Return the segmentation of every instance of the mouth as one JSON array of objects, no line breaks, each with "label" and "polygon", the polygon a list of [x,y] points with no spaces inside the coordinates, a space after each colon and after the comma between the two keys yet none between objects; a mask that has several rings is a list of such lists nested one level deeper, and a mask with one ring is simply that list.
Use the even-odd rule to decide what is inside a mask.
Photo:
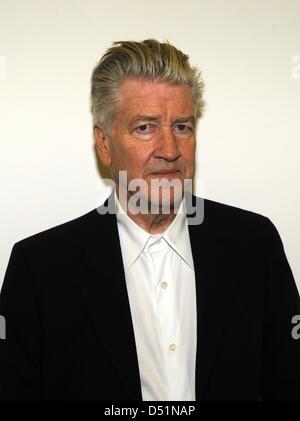
[{"label": "mouth", "polygon": [[162,176],[171,176],[177,173],[179,173],[179,171],[177,170],[162,170],[160,171],[151,173],[151,175]]}]

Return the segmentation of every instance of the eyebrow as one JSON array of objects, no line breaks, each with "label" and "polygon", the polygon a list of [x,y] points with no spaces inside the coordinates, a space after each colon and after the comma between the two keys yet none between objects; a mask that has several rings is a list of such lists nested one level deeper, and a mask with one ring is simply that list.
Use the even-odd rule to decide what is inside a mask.
[{"label": "eyebrow", "polygon": [[[130,119],[130,124],[141,121],[157,121],[161,119],[161,115],[137,115]],[[185,116],[177,117],[174,122],[173,124],[176,123],[182,123],[191,121],[194,125],[195,123],[195,117],[192,115],[188,116]]]}]

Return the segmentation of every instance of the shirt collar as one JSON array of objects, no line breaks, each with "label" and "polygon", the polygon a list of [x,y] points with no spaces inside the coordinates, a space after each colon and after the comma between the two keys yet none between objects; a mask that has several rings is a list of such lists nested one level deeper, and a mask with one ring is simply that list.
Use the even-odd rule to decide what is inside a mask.
[{"label": "shirt collar", "polygon": [[186,215],[186,208],[185,199],[182,200],[176,216],[172,222],[163,233],[153,235],[143,229],[131,219],[123,209],[118,199],[115,188],[114,190],[114,196],[117,222],[122,251],[123,260],[125,271],[129,270],[143,251],[149,240],[152,241],[153,238],[158,238],[163,237],[168,244],[192,269],[194,268],[190,241]]}]

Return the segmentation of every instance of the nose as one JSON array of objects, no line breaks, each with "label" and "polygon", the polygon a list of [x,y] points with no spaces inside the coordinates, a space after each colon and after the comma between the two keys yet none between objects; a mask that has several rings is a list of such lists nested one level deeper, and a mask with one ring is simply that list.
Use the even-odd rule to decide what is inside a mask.
[{"label": "nose", "polygon": [[179,142],[175,135],[170,127],[163,127],[161,131],[160,135],[157,140],[157,145],[154,152],[154,157],[157,158],[163,159],[170,162],[175,161],[181,156],[181,154],[178,143]]}]

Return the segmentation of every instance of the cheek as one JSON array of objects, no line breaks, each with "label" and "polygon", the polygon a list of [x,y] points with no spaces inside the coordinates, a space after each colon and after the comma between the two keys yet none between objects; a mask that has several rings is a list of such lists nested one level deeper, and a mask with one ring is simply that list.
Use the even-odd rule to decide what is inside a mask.
[{"label": "cheek", "polygon": [[188,178],[194,178],[195,172],[195,145],[188,145],[182,152],[183,165],[185,169],[185,177]]},{"label": "cheek", "polygon": [[182,157],[185,160],[191,162],[193,162],[195,158],[195,144],[193,143],[191,144],[187,144],[183,147],[181,151]]},{"label": "cheek", "polygon": [[145,152],[145,150],[141,150],[141,148],[137,148],[130,146],[124,147],[122,144],[122,148],[117,151],[117,156],[115,162],[118,169],[127,170],[129,179],[139,177],[143,177],[143,173],[147,165],[148,160],[147,156],[148,156]]},{"label": "cheek", "polygon": [[152,152],[152,148],[145,144],[144,145],[140,145],[137,147],[133,147],[128,149],[127,152],[127,156],[129,160],[135,164],[135,166],[140,167],[144,167],[148,164],[147,163],[151,157]]},{"label": "cheek", "polygon": [[125,145],[127,144],[119,144],[117,145],[112,147],[111,151],[111,155],[113,160],[113,164],[116,166],[121,167],[125,167],[131,164],[133,160],[132,153],[133,153],[130,148]]}]

